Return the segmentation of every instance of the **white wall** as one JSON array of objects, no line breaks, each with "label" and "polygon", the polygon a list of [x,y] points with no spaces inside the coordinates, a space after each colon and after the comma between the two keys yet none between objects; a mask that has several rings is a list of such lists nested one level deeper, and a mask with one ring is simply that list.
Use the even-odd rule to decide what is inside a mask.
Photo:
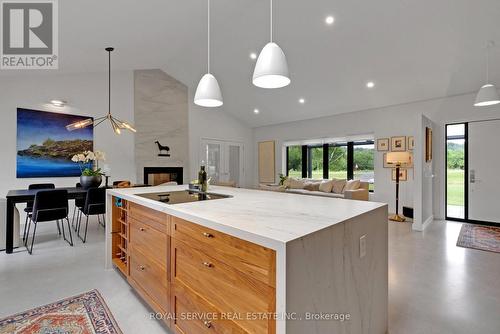
[{"label": "white wall", "polygon": [[[96,116],[104,115],[107,111],[107,100],[108,96],[107,81],[107,74],[103,73],[70,75],[30,75],[14,77],[3,77],[0,81],[0,149],[2,160],[0,167],[0,197],[4,197],[9,189],[26,188],[30,183],[51,182],[59,186],[74,186],[79,178],[16,179],[16,108],[19,107],[63,113]],[[119,136],[115,136],[108,124],[103,123],[94,131],[94,147],[107,153],[107,164],[111,166],[112,179],[127,179],[135,181],[134,157],[133,147],[134,143],[133,133],[126,132]],[[112,98],[112,112],[121,119],[133,121],[133,75],[131,71],[113,73]],[[68,100],[68,106],[61,108],[56,108],[46,102],[56,98]]]},{"label": "white wall", "polygon": [[[255,128],[255,142],[266,140],[277,140],[277,153],[276,158],[277,174],[281,172],[282,160],[280,147],[284,141],[313,138],[332,137],[371,133],[377,138],[384,138],[398,135],[417,136],[420,130],[421,120],[423,114],[433,122],[433,147],[434,151],[433,164],[434,175],[433,182],[433,206],[432,210],[434,217],[439,219],[444,218],[444,189],[445,167],[444,124],[456,122],[500,118],[500,105],[482,108],[473,107],[475,93],[399,105],[357,112],[315,119]],[[377,201],[388,202],[390,211],[394,211],[394,205],[395,189],[390,177],[390,170],[383,168],[382,155],[377,153],[375,159],[375,192],[372,198]],[[412,181],[415,171],[409,173],[410,181],[402,183],[401,198],[402,205],[412,205],[415,190]],[[253,168],[257,171],[257,161]],[[254,184],[258,182],[255,175]]]},{"label": "white wall", "polygon": [[[437,127],[430,119],[423,115],[422,115],[418,121],[419,131],[417,134],[416,139],[415,160],[414,204],[414,223],[412,227],[414,230],[423,231],[428,224],[433,220],[434,216],[433,204],[434,202],[434,177],[435,179],[434,158],[430,161],[426,161],[426,136],[427,128],[430,128],[434,132]],[[433,156],[434,152],[435,143],[433,140]]]},{"label": "white wall", "polygon": [[193,92],[190,90],[189,99],[190,106],[189,113],[190,163],[191,179],[197,179],[200,165],[200,145],[201,139],[215,139],[239,142],[244,144],[244,165],[245,181],[242,187],[249,187],[253,185],[254,173],[254,166],[253,159],[254,149],[253,130],[249,127],[224,111],[223,107],[219,108],[204,108],[194,105],[193,100]]}]

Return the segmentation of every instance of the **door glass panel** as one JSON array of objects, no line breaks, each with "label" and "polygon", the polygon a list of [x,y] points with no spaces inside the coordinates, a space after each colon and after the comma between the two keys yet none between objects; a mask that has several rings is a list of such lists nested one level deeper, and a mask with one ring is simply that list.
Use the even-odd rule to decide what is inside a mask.
[{"label": "door glass panel", "polygon": [[343,144],[335,144],[329,146],[329,159],[328,163],[329,167],[329,178],[331,179],[335,178],[338,179],[342,179],[347,180],[347,143]]},{"label": "door glass panel", "polygon": [[207,178],[210,179],[210,183],[213,184],[218,183],[220,179],[221,163],[221,144],[208,143],[206,146],[207,153],[206,170],[207,174]]},{"label": "door glass panel", "polygon": [[323,179],[323,147],[312,146],[308,148],[308,178]]},{"label": "door glass panel", "polygon": [[236,186],[239,186],[240,178],[240,146],[233,145],[229,145],[228,169],[228,181],[230,182],[234,182]]},{"label": "door glass panel", "polygon": [[354,179],[363,181],[369,183],[369,189],[374,190],[373,185],[374,187],[374,144],[358,144],[354,143],[353,158],[354,162],[353,171]]},{"label": "door glass panel", "polygon": [[295,146],[289,146],[288,149],[288,155],[287,168],[288,176],[297,178],[301,178],[302,176],[302,147],[299,145]]},{"label": "door glass panel", "polygon": [[447,125],[446,151],[447,161],[447,191],[446,195],[447,217],[452,218],[465,219],[465,124],[457,124],[453,125]]}]

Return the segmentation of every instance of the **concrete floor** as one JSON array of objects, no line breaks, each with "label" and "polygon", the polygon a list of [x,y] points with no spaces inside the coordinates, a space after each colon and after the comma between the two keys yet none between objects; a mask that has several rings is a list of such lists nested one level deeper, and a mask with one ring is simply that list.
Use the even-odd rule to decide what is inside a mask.
[{"label": "concrete floor", "polygon": [[[433,222],[424,233],[411,232],[411,224],[389,222],[390,241],[389,298],[389,326],[391,334],[456,334],[464,333],[498,334],[500,327],[500,254],[455,247],[461,224],[451,222]],[[150,320],[150,311],[133,292],[124,279],[115,271],[104,271],[104,230],[94,222],[89,229],[88,243],[84,244],[78,239],[74,247],[70,247],[61,239],[57,237],[55,225],[48,224],[40,229],[40,237],[35,245],[33,256],[29,256],[24,248],[9,256],[0,252],[0,317],[52,302],[96,288],[100,291],[125,334],[148,333],[169,333],[157,320]]]},{"label": "concrete floor", "polygon": [[96,219],[89,223],[89,232],[85,245],[73,234],[75,246],[71,247],[58,235],[55,223],[41,223],[38,229],[32,256],[29,255],[24,247],[16,249],[14,254],[10,255],[0,252],[0,318],[38,306],[46,304],[94,289],[98,289],[106,302],[124,334],[136,334],[140,333],[157,334],[169,333],[158,320],[150,320],[150,310],[133,291],[123,277],[115,270],[104,271],[104,228],[98,225]]}]

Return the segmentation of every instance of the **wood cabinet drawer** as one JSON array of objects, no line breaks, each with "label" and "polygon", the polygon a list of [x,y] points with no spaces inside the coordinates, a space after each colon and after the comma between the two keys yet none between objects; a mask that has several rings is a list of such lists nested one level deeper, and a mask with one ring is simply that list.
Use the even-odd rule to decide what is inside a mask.
[{"label": "wood cabinet drawer", "polygon": [[168,267],[169,237],[163,232],[161,232],[149,225],[144,224],[133,218],[129,218],[129,239],[130,247],[134,247],[140,250],[144,255],[157,261],[164,269]]},{"label": "wood cabinet drawer", "polygon": [[174,318],[173,325],[176,333],[181,334],[249,334],[239,327],[233,322],[229,320],[227,316],[223,316],[218,310],[181,283],[173,285],[173,306]]},{"label": "wood cabinet drawer", "polygon": [[274,333],[274,321],[265,318],[253,319],[247,317],[248,313],[264,315],[275,311],[275,289],[264,283],[250,276],[246,275],[226,264],[174,238],[173,242],[173,264],[174,284],[180,283],[184,284],[213,305],[222,312],[233,313],[239,315],[241,319],[233,321],[250,333]]},{"label": "wood cabinet drawer", "polygon": [[147,207],[136,204],[137,203],[129,202],[129,216],[142,223],[150,226],[160,231],[170,235],[170,216],[162,212],[151,209]]},{"label": "wood cabinet drawer", "polygon": [[238,270],[270,286],[275,287],[275,251],[232,236],[192,223],[186,221],[182,219],[171,216],[173,238],[184,242],[189,245]]},{"label": "wood cabinet drawer", "polygon": [[130,261],[130,276],[149,296],[153,300],[165,311],[169,310],[168,289],[169,288],[167,276],[167,271],[155,262],[149,259],[137,249],[131,246]]}]

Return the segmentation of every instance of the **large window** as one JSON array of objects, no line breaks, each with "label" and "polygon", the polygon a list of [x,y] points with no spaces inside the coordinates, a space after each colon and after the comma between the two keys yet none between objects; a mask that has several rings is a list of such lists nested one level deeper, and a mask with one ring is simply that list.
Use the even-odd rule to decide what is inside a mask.
[{"label": "large window", "polygon": [[374,140],[368,140],[364,141],[331,143],[320,145],[287,146],[287,175],[294,177],[305,177],[319,179],[327,178],[348,179],[358,179],[370,183],[370,190],[373,191],[374,175]]},{"label": "large window", "polygon": [[347,179],[347,142],[342,144],[332,144],[328,145],[328,178]]},{"label": "large window", "polygon": [[358,180],[364,181],[370,183],[370,190],[373,190],[374,178],[374,144],[371,142],[353,142],[353,179]]},{"label": "large window", "polygon": [[302,146],[290,146],[288,147],[287,148],[287,175],[294,177],[300,178],[302,175]]},{"label": "large window", "polygon": [[308,159],[307,170],[308,178],[323,179],[323,146],[308,146],[308,154],[307,161]]}]

